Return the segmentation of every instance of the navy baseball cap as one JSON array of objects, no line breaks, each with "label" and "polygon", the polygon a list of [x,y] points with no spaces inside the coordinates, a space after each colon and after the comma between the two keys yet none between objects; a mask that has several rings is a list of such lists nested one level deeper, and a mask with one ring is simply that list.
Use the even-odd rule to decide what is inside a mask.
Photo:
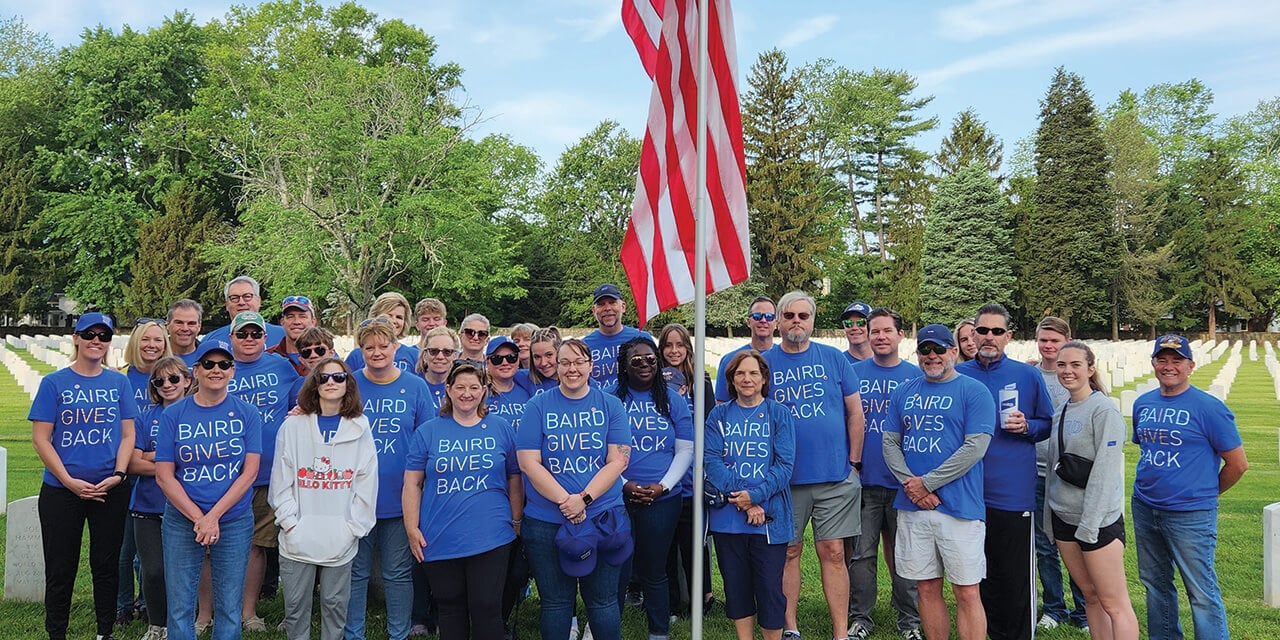
[{"label": "navy baseball cap", "polygon": [[209,340],[207,339],[201,342],[195,353],[195,363],[203,360],[206,355],[217,350],[223,352],[230,358],[234,359],[233,353],[230,345],[226,342],[218,340]]},{"label": "navy baseball cap", "polygon": [[1162,351],[1169,350],[1173,351],[1185,359],[1193,360],[1194,358],[1189,344],[1189,340],[1184,336],[1176,334],[1166,334],[1156,339],[1151,358],[1156,358]]},{"label": "navy baseball cap", "polygon": [[507,336],[496,336],[489,341],[486,348],[486,356],[492,355],[501,347],[506,346],[518,353],[519,349],[518,345]]},{"label": "navy baseball cap", "polygon": [[662,374],[666,383],[670,386],[678,388],[685,386],[686,380],[682,372],[677,367],[664,367],[662,370]]},{"label": "navy baseball cap", "polygon": [[622,294],[616,285],[609,283],[599,285],[594,291],[593,296],[593,304],[597,303],[603,298],[612,298],[622,300]]},{"label": "navy baseball cap", "polygon": [[839,318],[844,319],[852,315],[857,314],[861,315],[865,318],[871,314],[872,309],[867,303],[859,301],[855,301],[845,308],[845,309]]},{"label": "navy baseball cap", "polygon": [[601,558],[611,566],[620,566],[633,554],[634,542],[629,518],[622,507],[616,507],[598,514],[595,524],[599,533],[599,550]]},{"label": "navy baseball cap", "polygon": [[940,324],[931,324],[920,329],[917,335],[917,345],[922,345],[926,343],[934,343],[949,349],[956,346],[953,336],[949,328]]},{"label": "navy baseball cap", "polygon": [[92,312],[81,315],[78,319],[75,326],[75,332],[83,331],[97,325],[104,325],[110,330],[114,331],[114,324],[111,318],[105,314],[98,312]]},{"label": "navy baseball cap", "polygon": [[569,522],[562,523],[554,538],[559,562],[563,572],[572,577],[585,577],[593,572],[597,563],[599,540],[599,533],[591,519],[587,518],[581,523],[576,524]]}]

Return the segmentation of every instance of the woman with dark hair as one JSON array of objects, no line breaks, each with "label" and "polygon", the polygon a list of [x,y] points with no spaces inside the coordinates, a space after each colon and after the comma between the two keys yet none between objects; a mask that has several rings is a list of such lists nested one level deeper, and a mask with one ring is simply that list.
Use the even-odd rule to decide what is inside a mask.
[{"label": "woman with dark hair", "polygon": [[155,479],[155,447],[162,414],[165,409],[194,391],[194,384],[186,364],[177,356],[169,356],[154,362],[147,384],[151,405],[139,420],[135,445],[128,471],[137,478],[130,506],[130,514],[140,562],[142,591],[147,605],[148,630],[141,640],[164,640],[167,636],[167,606],[163,556],[162,518],[166,504],[165,496]]},{"label": "woman with dark hair", "polygon": [[502,640],[505,628],[501,608],[509,558],[523,518],[524,494],[515,449],[515,434],[509,421],[486,410],[486,373],[472,362],[460,361],[447,376],[447,396],[439,417],[423,425],[413,436],[405,469],[403,508],[409,547],[416,560],[422,563],[439,611],[440,640]]},{"label": "woman with dark hair", "polygon": [[139,411],[128,379],[105,366],[115,327],[109,316],[95,312],[82,315],[77,321],[73,338],[74,354],[70,365],[42,378],[29,413],[33,446],[45,468],[38,503],[45,568],[45,629],[51,640],[63,640],[66,635],[85,525],[87,520],[90,538],[89,545],[97,634],[110,637],[115,624],[119,557],[129,499],[126,470],[134,448],[134,425]]},{"label": "woman with dark hair", "polygon": [[641,337],[625,342],[619,349],[616,394],[627,413],[632,433],[632,457],[623,476],[623,494],[634,540],[634,555],[622,565],[619,587],[619,606],[624,599],[633,568],[644,596],[644,608],[647,614],[649,639],[669,638],[670,614],[666,560],[675,532],[681,509],[679,486],[692,461],[693,449],[692,420],[685,401],[676,390],[668,387],[661,374],[654,345],[648,337]]},{"label": "woman with dark hair", "polygon": [[519,349],[517,343],[505,336],[499,336],[491,339],[486,348],[486,372],[488,376],[488,410],[492,415],[500,416],[510,423],[513,429],[518,431],[525,405],[531,396],[526,387],[517,383]]},{"label": "woman with dark hair", "polygon": [[718,564],[724,580],[726,615],[733,620],[738,640],[751,640],[757,618],[765,640],[778,640],[782,635],[786,602],[781,586],[786,550],[793,533],[793,517],[789,485],[794,464],[795,447],[792,414],[785,406],[767,398],[769,386],[769,366],[759,353],[749,349],[734,356],[726,368],[731,400],[714,408],[707,422],[704,461],[707,481],[719,503],[708,510],[708,525],[715,538]]}]

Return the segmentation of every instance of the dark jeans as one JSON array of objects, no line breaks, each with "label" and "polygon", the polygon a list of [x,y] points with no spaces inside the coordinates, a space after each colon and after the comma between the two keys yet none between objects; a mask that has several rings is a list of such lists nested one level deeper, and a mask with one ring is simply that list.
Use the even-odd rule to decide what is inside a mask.
[{"label": "dark jeans", "polygon": [[987,566],[987,576],[980,584],[980,595],[988,621],[988,637],[992,640],[1031,640],[1036,623],[1033,616],[1035,595],[1032,586],[1032,516],[1031,512],[1009,511],[987,508],[985,551]]},{"label": "dark jeans", "polygon": [[467,557],[422,563],[439,611],[439,632],[441,640],[503,640],[505,625],[501,615],[502,594],[512,544],[508,543],[486,552]]},{"label": "dark jeans", "polygon": [[[681,512],[677,523],[675,535],[667,556],[667,572],[669,591],[670,610],[680,612],[691,611],[693,572],[692,564],[694,535],[693,524],[693,502],[691,497],[683,497],[681,501]],[[712,594],[711,560],[707,545],[703,543],[703,585],[702,594],[704,601]],[[689,594],[689,601],[684,601],[683,594]],[[681,582],[680,578],[682,570],[685,579]]]},{"label": "dark jeans", "polygon": [[431,590],[422,563],[415,562],[411,573],[414,593],[412,602],[411,625],[422,625],[432,629],[438,626],[438,611],[433,600]]},{"label": "dark jeans", "polygon": [[646,505],[627,504],[627,512],[630,519],[635,553],[621,565],[618,601],[620,609],[625,599],[626,592],[633,570],[644,595],[644,606],[648,623],[649,636],[665,636],[669,635],[670,615],[668,590],[669,586],[664,562],[670,548],[681,509],[681,498],[669,498]]},{"label": "dark jeans", "polygon": [[141,586],[147,606],[148,624],[163,627],[167,625],[167,602],[163,555],[162,534],[162,516],[158,514],[134,514],[131,518],[132,527],[137,545],[137,551],[141,564]]},{"label": "dark jeans", "polygon": [[[123,530],[122,542],[118,562],[118,585],[116,606],[117,613],[132,612],[136,602],[145,607],[145,596],[142,591],[136,543],[133,528],[126,517],[126,525]],[[132,492],[135,481],[135,477],[129,477],[121,483],[128,486],[128,492]],[[138,577],[137,589],[135,594],[135,577]],[[136,601],[135,595],[139,597]]]},{"label": "dark jeans", "polygon": [[85,523],[88,522],[90,540],[89,548],[97,635],[112,634],[115,619],[118,582],[118,563],[130,495],[127,489],[119,485],[108,492],[104,502],[83,500],[66,488],[43,484],[38,499],[38,511],[41,527],[45,572],[45,627],[50,640],[64,640],[66,636]]},{"label": "dark jeans", "polygon": [[504,586],[502,609],[503,622],[510,621],[512,612],[516,606],[525,596],[531,576],[529,563],[526,557],[523,541],[519,537],[513,542],[508,564],[506,582]]},{"label": "dark jeans", "polygon": [[1036,513],[1033,520],[1038,573],[1042,588],[1042,601],[1044,613],[1060,623],[1070,620],[1074,625],[1082,627],[1087,625],[1083,595],[1074,581],[1069,579],[1074,608],[1068,613],[1065,598],[1062,565],[1057,547],[1043,529],[1043,517],[1045,486],[1045,477],[1038,477],[1036,488]]},{"label": "dark jeans", "polygon": [[579,590],[587,610],[589,623],[595,640],[620,640],[620,612],[617,599],[619,580],[619,568],[599,560],[592,574],[579,578],[569,576],[561,569],[554,538],[561,524],[538,520],[525,515],[521,533],[527,552],[527,556],[540,597],[540,625],[541,637],[547,639],[568,638],[576,597]]}]

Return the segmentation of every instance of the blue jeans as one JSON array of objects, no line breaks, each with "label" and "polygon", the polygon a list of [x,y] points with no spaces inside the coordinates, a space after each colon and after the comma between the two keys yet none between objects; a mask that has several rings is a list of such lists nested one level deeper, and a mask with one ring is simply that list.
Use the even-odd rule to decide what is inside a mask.
[{"label": "blue jeans", "polygon": [[1217,509],[1190,511],[1172,511],[1153,508],[1135,498],[1131,502],[1140,581],[1147,590],[1147,621],[1149,637],[1153,640],[1181,640],[1183,633],[1178,615],[1178,599],[1174,581],[1175,564],[1183,579],[1192,612],[1195,638],[1229,639],[1224,606],[1214,566],[1217,537]]},{"label": "blue jeans", "polygon": [[630,520],[635,552],[620,567],[618,602],[621,609],[634,568],[644,595],[644,607],[647,618],[649,636],[669,636],[670,614],[669,587],[666,569],[666,561],[682,506],[682,500],[678,497],[670,497],[647,505],[628,504],[626,508]]},{"label": "blue jeans", "polygon": [[554,538],[561,524],[542,521],[525,516],[521,533],[526,550],[526,555],[538,590],[540,601],[540,625],[541,637],[550,639],[567,638],[574,609],[576,594],[579,590],[586,607],[591,631],[595,640],[620,640],[620,610],[618,604],[618,590],[620,569],[600,560],[591,574],[581,578],[570,577],[561,570]]},{"label": "blue jeans", "polygon": [[162,523],[162,535],[164,542],[164,567],[168,606],[167,625],[169,636],[175,640],[195,640],[197,592],[206,551],[210,556],[214,609],[212,640],[240,640],[241,633],[242,596],[254,522],[252,510],[220,523],[218,543],[206,547],[196,542],[192,522],[171,506],[167,506]]},{"label": "blue jeans", "polygon": [[1082,627],[1087,625],[1083,596],[1075,582],[1068,577],[1075,609],[1068,612],[1065,601],[1062,566],[1057,547],[1043,528],[1043,514],[1045,498],[1045,477],[1038,477],[1036,485],[1036,511],[1034,521],[1034,538],[1037,561],[1037,569],[1042,587],[1042,602],[1044,613],[1061,623],[1069,619],[1074,625]]},{"label": "blue jeans", "polygon": [[370,533],[359,541],[359,548],[352,565],[351,580],[351,591],[344,631],[344,640],[364,640],[368,584],[371,571],[375,544],[378,550],[384,589],[387,614],[387,632],[389,640],[403,640],[408,636],[413,600],[412,568],[414,560],[408,546],[408,541],[402,518],[379,518]]}]

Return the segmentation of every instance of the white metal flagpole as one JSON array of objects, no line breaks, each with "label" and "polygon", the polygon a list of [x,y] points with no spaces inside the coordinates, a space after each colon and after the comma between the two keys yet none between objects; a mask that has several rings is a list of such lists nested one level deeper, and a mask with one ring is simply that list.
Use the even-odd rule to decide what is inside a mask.
[{"label": "white metal flagpole", "polygon": [[694,640],[702,639],[704,548],[703,544],[705,511],[702,488],[704,479],[704,445],[706,396],[702,378],[705,374],[705,339],[706,291],[707,197],[706,192],[707,170],[707,104],[709,55],[708,48],[709,0],[698,0],[698,16],[696,136],[696,160],[695,251],[694,270],[695,292],[694,318],[695,332],[694,365],[694,380],[687,381],[694,389],[694,421],[695,453],[694,457],[693,534],[691,573],[691,635]]}]

